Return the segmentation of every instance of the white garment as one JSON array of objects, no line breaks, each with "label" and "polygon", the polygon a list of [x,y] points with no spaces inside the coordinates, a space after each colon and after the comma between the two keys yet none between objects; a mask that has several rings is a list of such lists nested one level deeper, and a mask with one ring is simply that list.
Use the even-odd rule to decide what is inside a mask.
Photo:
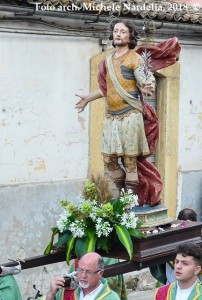
[{"label": "white garment", "polygon": [[128,115],[123,114],[124,118],[119,119],[105,118],[103,128],[101,148],[101,152],[104,154],[120,156],[128,155],[129,156],[134,156],[145,155],[149,153],[148,143],[145,135],[144,122],[142,113],[138,112],[133,112]]},{"label": "white garment", "polygon": [[168,284],[172,283],[176,281],[175,274],[173,269],[167,262],[166,264],[166,276],[167,280],[166,284]]},{"label": "white garment", "polygon": [[80,293],[79,300],[94,300],[95,298],[101,290],[103,287],[103,283],[99,283],[101,284],[94,290],[88,294],[84,296],[82,288],[81,287]]},{"label": "white garment", "polygon": [[177,282],[177,291],[175,300],[187,300],[192,290],[195,286],[197,282],[197,279],[196,282],[190,287],[186,289],[181,289],[178,284]]}]

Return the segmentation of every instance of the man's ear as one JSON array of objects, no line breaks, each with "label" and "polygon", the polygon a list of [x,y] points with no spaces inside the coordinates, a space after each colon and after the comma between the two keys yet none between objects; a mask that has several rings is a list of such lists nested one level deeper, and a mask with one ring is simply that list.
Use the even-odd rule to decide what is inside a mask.
[{"label": "man's ear", "polygon": [[201,266],[196,266],[195,273],[195,275],[198,275],[199,274],[201,270]]},{"label": "man's ear", "polygon": [[104,269],[99,272],[102,277],[104,273]]}]

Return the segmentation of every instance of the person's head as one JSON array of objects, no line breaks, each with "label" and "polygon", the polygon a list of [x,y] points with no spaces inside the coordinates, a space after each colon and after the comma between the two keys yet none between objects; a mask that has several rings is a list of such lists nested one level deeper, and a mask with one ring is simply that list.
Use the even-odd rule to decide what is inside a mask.
[{"label": "person's head", "polygon": [[197,221],[197,215],[195,211],[191,209],[187,208],[183,209],[179,212],[177,219],[180,220],[184,220]]},{"label": "person's head", "polygon": [[113,21],[110,25],[110,27],[111,33],[109,39],[114,41],[112,43],[113,47],[117,47],[115,46],[122,47],[128,45],[129,49],[134,49],[137,44],[137,33],[135,29],[134,22],[130,20],[126,19],[120,19]]},{"label": "person's head", "polygon": [[77,277],[79,281],[79,284],[83,290],[87,290],[89,292],[93,291],[95,288],[99,286],[100,282],[100,278],[102,277],[104,270],[104,261],[102,257],[98,254],[94,252],[84,254],[78,262]]},{"label": "person's head", "polygon": [[183,284],[184,288],[187,288],[193,284],[197,278],[197,276],[199,273],[201,269],[202,257],[202,252],[201,247],[193,243],[183,243],[177,247],[177,254],[176,256],[174,268],[175,272],[175,276],[181,286]]}]

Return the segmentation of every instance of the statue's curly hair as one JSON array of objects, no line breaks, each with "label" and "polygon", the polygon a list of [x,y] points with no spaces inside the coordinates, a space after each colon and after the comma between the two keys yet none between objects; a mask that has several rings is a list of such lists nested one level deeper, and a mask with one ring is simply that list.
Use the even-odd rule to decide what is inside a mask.
[{"label": "statue's curly hair", "polygon": [[[128,44],[129,48],[130,49],[134,49],[136,47],[137,43],[137,35],[138,35],[135,29],[135,26],[133,21],[132,20],[124,19],[117,19],[111,22],[109,27],[111,32],[109,38],[109,40],[113,40],[113,34],[114,26],[118,23],[122,23],[129,29],[130,37],[130,43]],[[113,47],[115,47],[114,42],[112,42]]]}]

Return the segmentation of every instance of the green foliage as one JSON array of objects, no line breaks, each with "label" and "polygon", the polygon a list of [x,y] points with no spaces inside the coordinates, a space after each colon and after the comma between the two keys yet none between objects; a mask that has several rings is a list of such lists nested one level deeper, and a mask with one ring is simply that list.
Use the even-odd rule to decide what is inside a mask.
[{"label": "green foliage", "polygon": [[155,285],[157,289],[158,288],[164,285],[160,282],[158,281],[157,280]]},{"label": "green foliage", "polygon": [[[110,249],[116,243],[122,243],[127,252],[131,261],[133,254],[133,243],[131,237],[141,238],[143,236],[138,229],[139,224],[138,219],[130,208],[137,205],[137,196],[133,195],[131,191],[123,192],[120,198],[116,199],[111,199],[106,202],[104,200],[101,204],[96,198],[98,194],[96,184],[93,182],[88,180],[84,185],[84,191],[82,194],[81,205],[78,206],[64,199],[59,202],[63,211],[57,223],[57,227],[52,228],[52,232],[51,239],[44,253],[49,254],[52,250],[57,249],[66,245],[66,261],[68,264],[72,254],[80,258],[84,253],[99,250],[109,253]],[[53,247],[54,236],[59,233],[59,239]],[[99,179],[102,184],[102,188],[105,186],[104,181]],[[108,196],[110,193],[106,192]]]},{"label": "green foliage", "polygon": [[118,225],[114,225],[116,232],[120,242],[121,242],[127,251],[129,255],[131,261],[132,257],[133,251],[133,246],[131,238],[129,233],[126,227],[124,226]]},{"label": "green foliage", "polygon": [[59,233],[59,229],[57,227],[53,227],[52,229],[51,227],[52,233],[52,234],[50,242],[46,248],[44,252],[44,254],[50,254],[51,250],[53,247],[54,236],[58,233]]},{"label": "green foliage", "polygon": [[94,183],[90,181],[86,181],[84,185],[84,187],[83,194],[82,194],[85,199],[88,199],[92,201],[96,199],[97,197],[97,192],[96,188],[95,183]]}]

